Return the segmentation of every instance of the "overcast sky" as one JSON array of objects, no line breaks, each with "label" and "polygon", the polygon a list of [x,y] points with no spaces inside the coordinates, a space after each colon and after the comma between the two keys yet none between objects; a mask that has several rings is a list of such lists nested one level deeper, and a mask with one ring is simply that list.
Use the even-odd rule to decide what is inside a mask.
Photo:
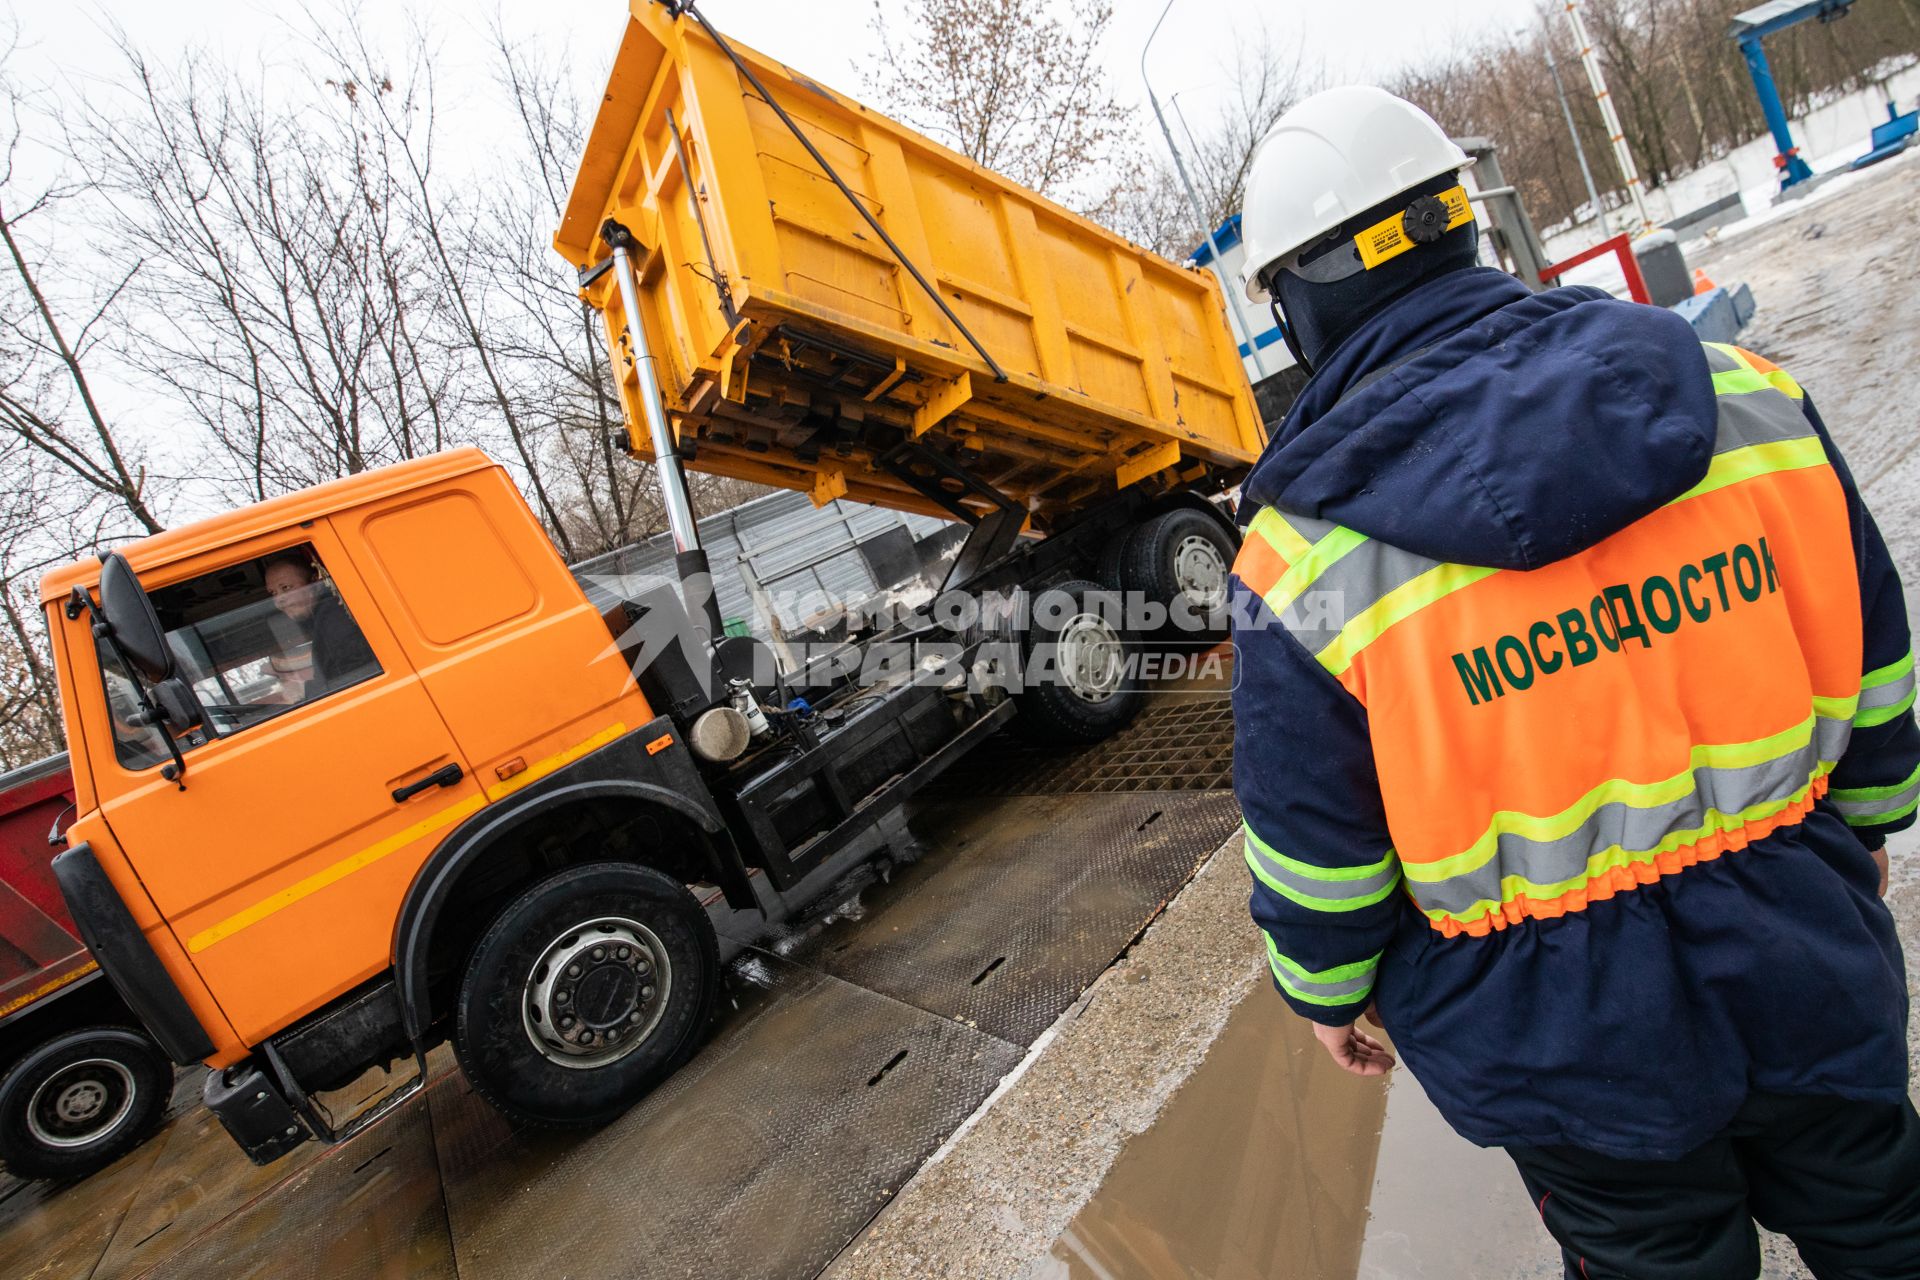
[{"label": "overcast sky", "polygon": [[[1299,0],[1175,0],[1149,57],[1148,70],[1163,101],[1176,94],[1192,128],[1201,130],[1236,50],[1264,28],[1280,48],[1300,47],[1337,82],[1368,81],[1463,37],[1512,30],[1534,19],[1536,0],[1372,0],[1365,5]],[[204,45],[244,65],[298,69],[299,49],[286,33],[283,16],[296,5],[250,0],[84,0],[14,7],[24,40],[12,73],[61,97],[87,92],[116,67],[102,33],[111,23],[123,27],[150,57],[163,61],[190,45]],[[873,0],[704,0],[703,10],[721,30],[834,87],[860,96],[863,61],[874,52]],[[563,39],[583,85],[591,92],[602,84],[627,10],[620,0],[496,0],[509,30]],[[447,0],[421,0],[410,6],[379,0],[364,7],[363,22],[392,24],[403,7],[426,14],[445,51],[439,66],[441,89],[483,117],[489,84],[479,34],[494,9],[492,0],[463,5]],[[1115,16],[1104,53],[1116,93],[1143,104],[1139,56],[1166,0],[1115,0]]]}]

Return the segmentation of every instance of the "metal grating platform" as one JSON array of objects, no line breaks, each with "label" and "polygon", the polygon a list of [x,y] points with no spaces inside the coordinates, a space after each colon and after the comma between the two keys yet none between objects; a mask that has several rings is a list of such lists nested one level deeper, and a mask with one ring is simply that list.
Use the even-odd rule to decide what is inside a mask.
[{"label": "metal grating platform", "polygon": [[1230,699],[1216,695],[1179,695],[1144,710],[1127,732],[1101,744],[1073,751],[1027,743],[1011,728],[984,744],[940,781],[935,793],[941,797],[1068,794],[1072,793],[1205,790],[1231,787],[1233,725]]},{"label": "metal grating platform", "polygon": [[920,815],[913,828],[936,849],[937,869],[877,898],[864,920],[826,932],[800,958],[851,982],[1023,1045],[1030,1043],[1116,958],[1238,824],[1238,810],[1229,792],[1188,792],[1013,797],[989,806],[952,800]]}]

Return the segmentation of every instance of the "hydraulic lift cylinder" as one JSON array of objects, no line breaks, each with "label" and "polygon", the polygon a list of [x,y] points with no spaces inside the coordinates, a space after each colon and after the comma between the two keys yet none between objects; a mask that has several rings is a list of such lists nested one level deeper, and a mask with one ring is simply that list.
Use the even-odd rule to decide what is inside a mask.
[{"label": "hydraulic lift cylinder", "polygon": [[684,589],[701,598],[708,627],[707,644],[711,650],[724,633],[711,571],[700,541],[684,470],[665,407],[655,361],[646,332],[632,258],[633,239],[629,230],[610,219],[602,233],[613,253],[613,267],[622,302],[630,350],[640,385],[640,399],[647,422],[655,471],[676,553],[676,569]]}]

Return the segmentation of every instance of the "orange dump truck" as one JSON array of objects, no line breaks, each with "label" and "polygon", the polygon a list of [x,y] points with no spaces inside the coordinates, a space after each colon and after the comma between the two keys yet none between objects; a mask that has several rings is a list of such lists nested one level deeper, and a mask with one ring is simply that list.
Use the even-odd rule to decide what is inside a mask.
[{"label": "orange dump truck", "polygon": [[[48,575],[41,586],[71,750],[76,814],[53,868],[76,926],[119,994],[175,1062],[207,1064],[205,1099],[250,1157],[265,1163],[311,1137],[336,1141],[374,1122],[421,1086],[427,1049],[447,1038],[479,1093],[526,1123],[595,1124],[619,1113],[698,1048],[728,956],[837,903],[911,853],[901,816],[918,789],[1007,722],[1060,742],[1094,742],[1125,725],[1138,706],[1140,640],[1184,621],[1203,642],[1217,632],[1235,534],[1218,501],[1254,458],[1260,429],[1212,277],[1178,269],[706,29],[699,15],[637,1],[557,239],[605,321],[635,454],[655,461],[678,551],[679,581],[625,584],[605,609],[588,602],[503,469],[469,449],[354,476],[154,536]],[[684,481],[685,466],[954,517],[969,529],[936,601],[876,619],[854,643],[782,670],[758,640],[721,635]],[[408,1058],[414,1072],[360,1116],[335,1118],[323,1097],[372,1067]]]}]

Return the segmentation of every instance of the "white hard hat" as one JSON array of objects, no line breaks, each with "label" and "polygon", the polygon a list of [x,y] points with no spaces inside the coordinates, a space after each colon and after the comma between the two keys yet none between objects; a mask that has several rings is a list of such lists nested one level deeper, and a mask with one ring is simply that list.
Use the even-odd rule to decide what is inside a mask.
[{"label": "white hard hat", "polygon": [[1267,301],[1268,291],[1260,279],[1271,265],[1368,209],[1439,176],[1468,167],[1473,162],[1422,109],[1375,86],[1349,86],[1322,91],[1291,108],[1270,128],[1255,152],[1245,190],[1242,230],[1246,247],[1244,283],[1249,300]]}]

